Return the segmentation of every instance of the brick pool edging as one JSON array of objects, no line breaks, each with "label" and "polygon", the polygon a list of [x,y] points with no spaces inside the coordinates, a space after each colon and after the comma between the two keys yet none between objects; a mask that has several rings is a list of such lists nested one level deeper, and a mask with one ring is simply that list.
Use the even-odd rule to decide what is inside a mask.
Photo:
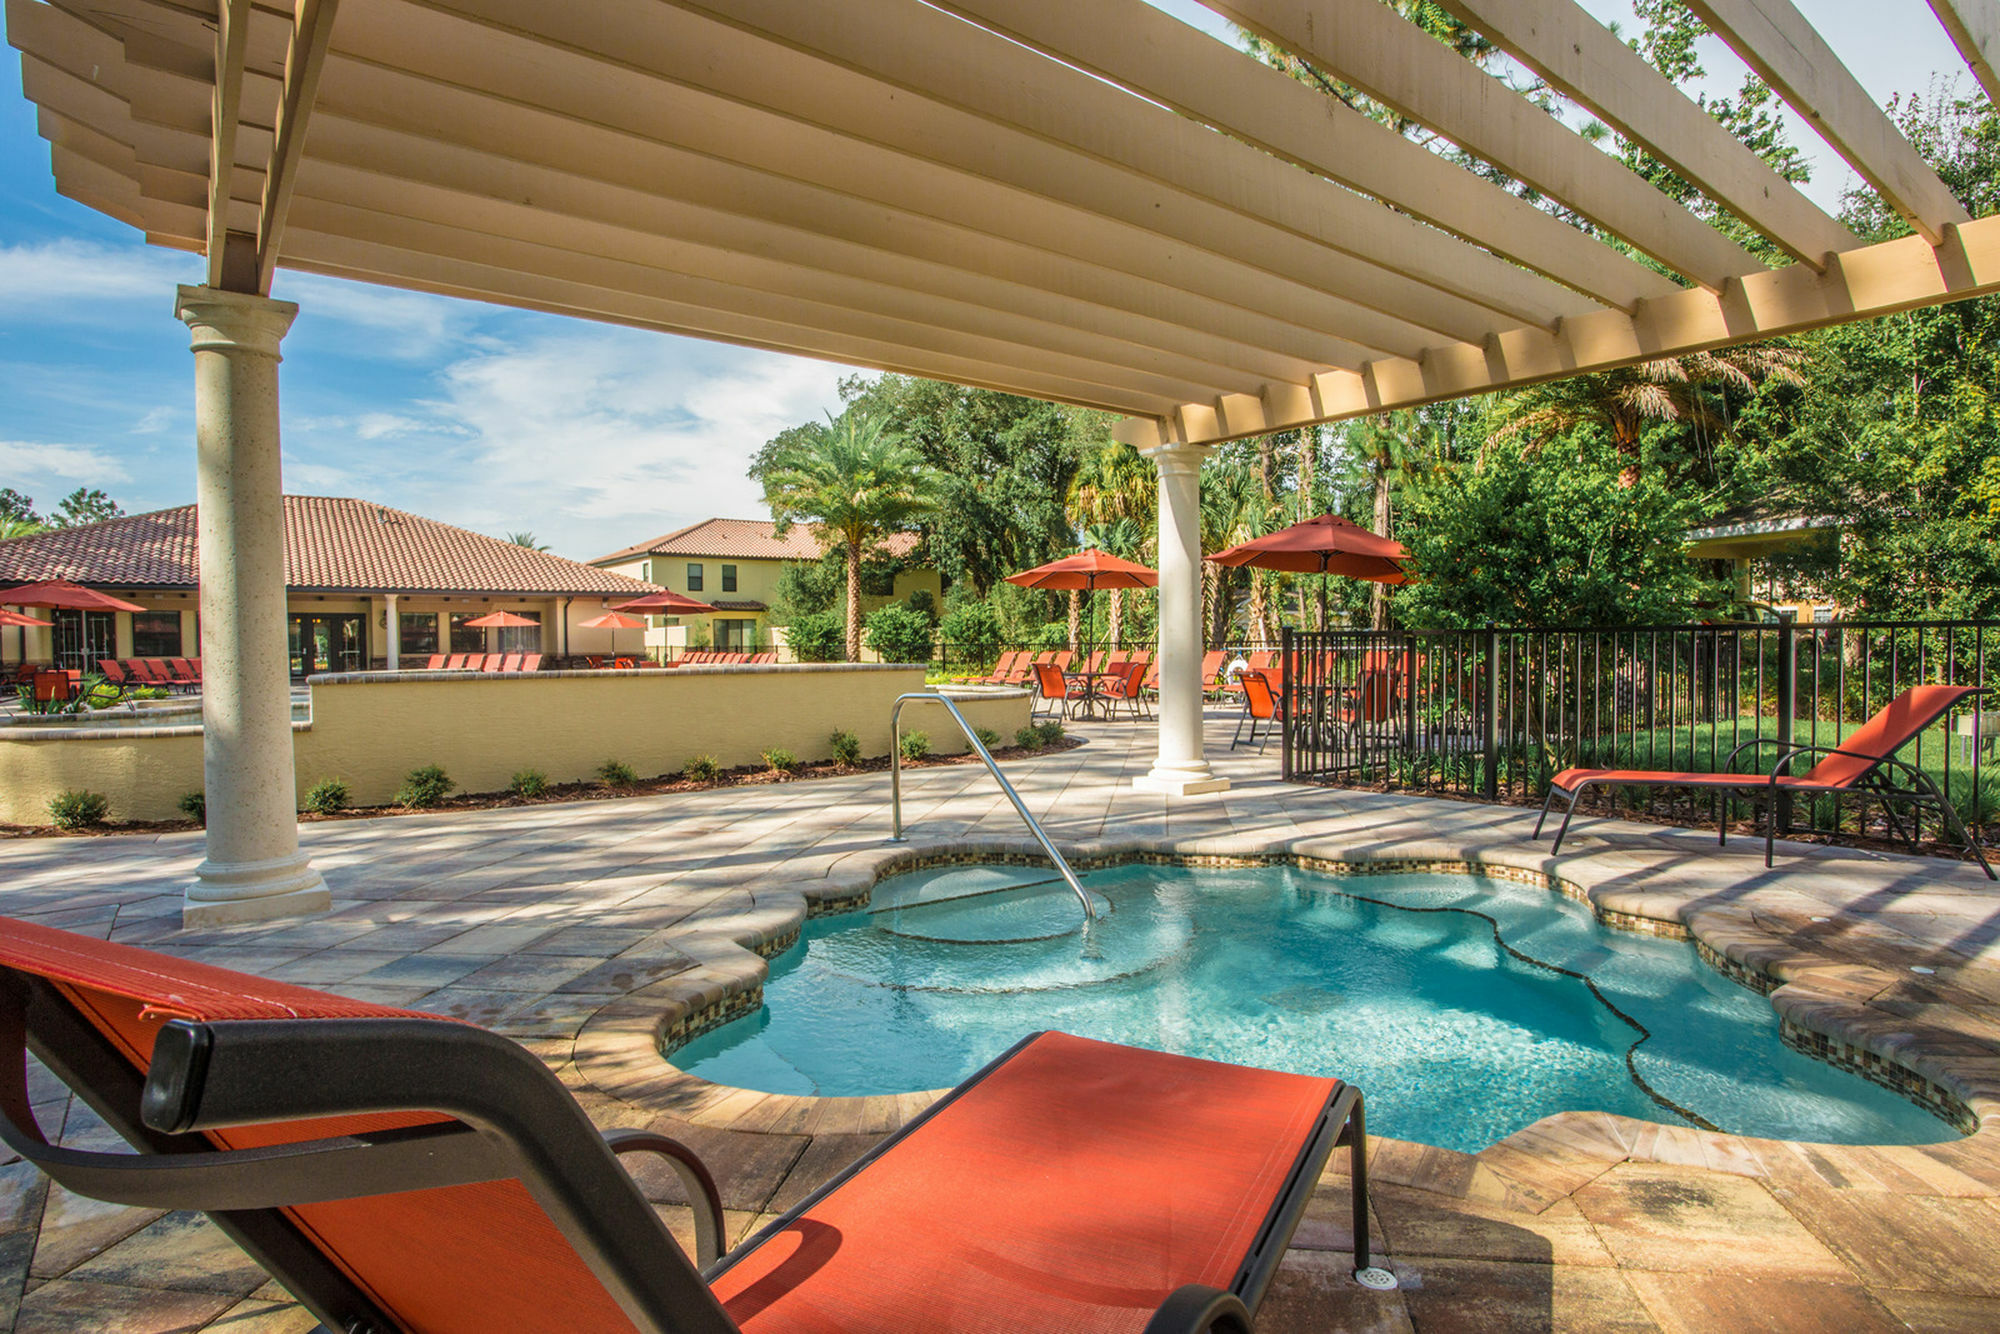
[{"label": "brick pool edging", "polygon": [[[1771,998],[1787,1045],[1897,1092],[1976,1139],[1988,1118],[2000,1117],[2000,1047],[1968,1046],[1965,1035],[1874,1010],[1865,999],[1900,979],[1881,968],[1837,963],[1797,948],[1746,911],[1684,903],[1668,918],[1660,892],[1630,893],[1586,862],[1553,859],[1525,850],[1423,848],[1420,855],[1384,856],[1352,851],[1323,836],[1255,848],[1240,837],[1199,840],[1099,840],[1068,845],[1064,852],[1079,870],[1130,862],[1214,867],[1287,864],[1322,873],[1356,876],[1433,872],[1480,874],[1549,889],[1588,905],[1600,921],[1617,929],[1693,941],[1701,958],[1724,975]],[[1026,838],[983,837],[849,853],[816,881],[746,879],[747,907],[716,905],[691,922],[674,943],[696,961],[696,967],[622,997],[591,1016],[574,1042],[575,1069],[600,1091],[644,1110],[723,1130],[793,1134],[888,1134],[942,1091],[858,1098],[824,1098],[764,1093],[709,1083],[673,1067],[667,1054],[702,1033],[760,1006],[767,960],[793,945],[805,919],[863,908],[879,880],[906,871],[978,861],[1047,866],[1039,850]],[[1690,1152],[1685,1136],[1713,1138],[1712,1155],[1723,1156],[1764,1141],[1595,1113],[1564,1112],[1544,1119],[1472,1157],[1483,1159],[1562,1136],[1571,1121],[1593,1118],[1619,1126],[1619,1139],[1652,1147],[1631,1157],[1678,1163]]]}]

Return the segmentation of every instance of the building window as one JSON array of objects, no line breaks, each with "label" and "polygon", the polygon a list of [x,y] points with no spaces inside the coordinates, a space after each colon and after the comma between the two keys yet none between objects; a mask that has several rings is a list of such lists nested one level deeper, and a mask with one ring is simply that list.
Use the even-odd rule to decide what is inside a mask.
[{"label": "building window", "polygon": [[1812,619],[1815,624],[1830,624],[1834,618],[1834,608],[1830,606],[1814,606]]},{"label": "building window", "polygon": [[725,564],[721,566],[722,592],[737,592],[737,567],[732,564]]},{"label": "building window", "polygon": [[752,619],[718,619],[714,621],[715,633],[715,648],[722,651],[743,652],[753,651],[757,648],[756,621]]},{"label": "building window", "polygon": [[434,655],[440,653],[437,612],[402,612],[399,623],[399,652],[404,655]]},{"label": "building window", "polygon": [[541,651],[541,612],[516,612],[516,614],[536,622],[536,625],[521,627],[503,627],[497,630],[497,650],[503,654],[518,653],[537,653]]},{"label": "building window", "polygon": [[704,586],[703,581],[703,565],[699,563],[689,563],[686,567],[686,585],[688,591],[702,591]]},{"label": "building window", "polygon": [[133,633],[133,656],[142,658],[175,657],[183,655],[181,616],[177,610],[157,611],[135,612],[132,617]]},{"label": "building window", "polygon": [[71,670],[96,672],[99,660],[116,656],[115,617],[111,612],[55,609],[51,612],[56,665]]},{"label": "building window", "polygon": [[653,563],[650,559],[642,562],[641,573],[641,581],[648,583],[653,583]]},{"label": "building window", "polygon": [[484,653],[487,647],[486,632],[480,628],[465,626],[465,622],[478,618],[482,613],[475,611],[449,612],[449,654]]}]

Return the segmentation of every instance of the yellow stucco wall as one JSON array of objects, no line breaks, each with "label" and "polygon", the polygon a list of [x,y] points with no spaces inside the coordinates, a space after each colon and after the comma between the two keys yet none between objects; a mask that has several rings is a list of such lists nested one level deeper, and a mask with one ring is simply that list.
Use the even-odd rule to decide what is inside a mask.
[{"label": "yellow stucco wall", "polygon": [[[330,776],[347,780],[356,805],[385,804],[412,768],[439,763],[465,792],[502,791],[515,771],[532,766],[557,783],[589,778],[607,760],[621,761],[645,778],[680,769],[693,754],[711,754],[723,768],[758,763],[765,748],[789,748],[802,763],[829,758],[828,736],[837,728],[853,731],[867,757],[888,753],[890,704],[898,693],[922,689],[922,672],[905,668],[828,666],[520,675],[483,678],[406,674],[314,679],[311,723],[293,733],[299,790]],[[84,728],[63,728],[60,735],[20,727],[0,729],[0,822],[46,825],[48,797],[72,787],[105,793],[113,820],[177,819],[179,799],[202,786],[202,741],[198,728],[154,729],[154,735]],[[1009,738],[1028,718],[1029,700],[1023,695],[959,701],[971,721]],[[960,753],[967,747],[943,709],[913,705],[905,710],[905,729],[928,732],[936,754]]]}]

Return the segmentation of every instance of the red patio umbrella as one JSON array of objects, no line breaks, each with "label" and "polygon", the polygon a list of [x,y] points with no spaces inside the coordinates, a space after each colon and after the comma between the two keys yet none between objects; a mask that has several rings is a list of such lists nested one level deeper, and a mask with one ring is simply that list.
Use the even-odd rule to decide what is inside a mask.
[{"label": "red patio umbrella", "polygon": [[1338,515],[1327,513],[1242,543],[1207,558],[1219,564],[1234,567],[1247,566],[1296,573],[1315,573],[1322,576],[1319,589],[1320,621],[1325,622],[1326,575],[1335,574],[1391,585],[1407,584],[1410,577],[1401,564],[1409,555],[1402,543],[1376,534]]},{"label": "red patio umbrella", "polygon": [[615,605],[612,610],[619,612],[640,612],[663,615],[712,615],[716,610],[713,606],[684,596],[668,589]]},{"label": "red patio umbrella", "polygon": [[616,631],[620,629],[643,628],[646,623],[644,618],[625,614],[615,611],[608,611],[600,615],[580,623],[584,628],[607,628],[613,631],[612,642],[613,655],[616,656]]},{"label": "red patio umbrella", "polygon": [[21,627],[39,627],[46,628],[52,626],[52,622],[41,620],[18,613],[0,609],[0,627],[10,626]]},{"label": "red patio umbrella", "polygon": [[466,628],[520,628],[540,625],[539,621],[525,616],[505,611],[497,611],[480,617],[468,620],[462,623]]},{"label": "red patio umbrella", "polygon": [[82,610],[140,612],[143,607],[89,589],[69,581],[57,579],[0,590],[0,605]]}]

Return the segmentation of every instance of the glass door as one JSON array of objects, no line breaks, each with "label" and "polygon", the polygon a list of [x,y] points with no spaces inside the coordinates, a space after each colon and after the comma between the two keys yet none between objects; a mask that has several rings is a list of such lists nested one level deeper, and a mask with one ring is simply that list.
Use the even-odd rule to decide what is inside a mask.
[{"label": "glass door", "polygon": [[96,672],[99,659],[116,657],[115,616],[110,612],[57,609],[53,612],[56,665],[66,669],[90,672]]},{"label": "glass door", "polygon": [[327,672],[359,671],[364,667],[364,618],[355,614],[293,614],[290,618],[289,652],[291,675],[296,678]]}]

